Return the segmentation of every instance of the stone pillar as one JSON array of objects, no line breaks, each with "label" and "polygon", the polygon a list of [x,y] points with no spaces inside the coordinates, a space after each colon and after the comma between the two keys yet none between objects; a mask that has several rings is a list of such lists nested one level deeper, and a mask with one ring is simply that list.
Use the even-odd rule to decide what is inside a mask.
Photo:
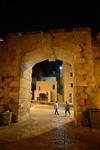
[{"label": "stone pillar", "polygon": [[68,99],[70,93],[74,94],[73,93],[73,87],[71,87],[71,84],[73,84],[73,76],[70,76],[70,72],[71,73],[73,74],[72,69],[72,65],[65,62],[63,62],[63,67],[61,68],[63,68],[62,72],[62,76],[63,88],[63,95],[64,101],[65,103]]},{"label": "stone pillar", "polygon": [[19,103],[18,116],[18,120],[19,122],[24,120],[29,117],[30,111],[31,102],[32,96],[31,86],[32,78],[32,67],[29,66],[28,62],[26,63],[22,63],[21,68],[20,84],[19,97]]},{"label": "stone pillar", "polygon": [[[94,83],[93,70],[93,61],[92,52],[90,53],[89,51],[87,59],[86,57],[84,62],[80,61],[81,57],[77,62],[76,61],[74,65],[75,73],[75,85],[74,90],[75,88],[74,106],[75,117],[76,119],[77,125],[84,125],[88,126],[89,124],[88,119],[84,114],[88,109],[93,107],[94,105],[93,103],[91,106],[91,100],[90,98],[92,95],[91,89],[94,87]],[[86,53],[85,54],[86,56]]]}]

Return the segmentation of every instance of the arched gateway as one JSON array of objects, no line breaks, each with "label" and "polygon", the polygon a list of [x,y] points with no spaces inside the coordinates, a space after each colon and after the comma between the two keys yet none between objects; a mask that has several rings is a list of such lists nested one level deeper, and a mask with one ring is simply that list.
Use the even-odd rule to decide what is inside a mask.
[{"label": "arched gateway", "polygon": [[[83,113],[89,108],[93,108],[96,106],[96,102],[93,99],[92,91],[91,89],[95,88],[95,81],[93,73],[94,73],[93,53],[90,28],[81,28],[81,31],[78,27],[71,32],[59,31],[54,30],[47,33],[39,32],[41,33],[28,33],[24,34],[14,33],[7,34],[5,40],[2,42],[0,42],[0,67],[1,65],[0,74],[0,89],[1,93],[0,98],[0,106],[2,111],[5,107],[9,107],[13,114],[13,121],[21,121],[25,119],[29,116],[30,110],[31,96],[32,98],[31,89],[32,71],[32,67],[37,63],[45,60],[54,61],[57,59],[63,61],[63,65],[66,69],[66,63],[68,63],[72,66],[74,77],[74,108],[75,120],[77,124],[87,124],[87,121]],[[64,86],[64,90],[66,94],[66,83]],[[64,95],[66,97],[65,93]]]}]

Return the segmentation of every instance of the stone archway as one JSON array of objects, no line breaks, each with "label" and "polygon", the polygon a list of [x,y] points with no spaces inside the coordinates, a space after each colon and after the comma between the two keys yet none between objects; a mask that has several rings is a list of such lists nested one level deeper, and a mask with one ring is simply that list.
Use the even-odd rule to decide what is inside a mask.
[{"label": "stone archway", "polygon": [[[34,49],[36,50],[31,51],[28,53],[26,53],[22,59],[22,68],[23,68],[21,72],[22,76],[21,75],[20,87],[26,87],[30,86],[29,87],[28,89],[30,89],[30,92],[31,91],[30,87],[31,87],[31,83],[29,83],[30,80],[31,82],[31,73],[33,72],[31,72],[33,65],[33,64],[35,65],[37,63],[47,59],[55,61],[55,59],[52,53],[51,54],[52,50],[50,51],[42,49],[43,50]],[[67,46],[65,50],[62,45],[60,48],[60,46],[56,47],[55,46],[55,50],[56,58],[62,61],[63,61],[64,68],[65,66],[66,68],[66,63],[68,63],[72,65],[73,71],[75,68],[75,64],[77,63],[77,59],[75,58],[79,57],[75,54],[78,54],[78,56],[81,50],[80,46],[70,43],[67,42],[66,44]],[[21,98],[20,98],[22,94],[20,93],[24,93],[25,91],[25,89],[24,88],[20,88],[21,92],[20,91],[19,103],[20,101],[20,105],[24,106],[24,110],[29,114],[30,106],[29,108],[30,104],[30,101],[28,100],[31,100],[31,92],[30,93],[30,95],[28,90],[27,93],[26,91],[27,94],[28,92],[27,97],[29,93],[29,96],[29,97],[23,99],[26,99],[26,101],[21,100]],[[75,93],[77,85],[75,82],[74,91],[74,97],[73,95],[74,101],[74,108],[75,112],[77,112],[76,97],[75,98],[76,93]],[[22,113],[23,114],[23,110],[20,106],[19,117],[19,121],[23,119],[23,116],[21,118]],[[75,74],[77,70],[75,72],[74,70],[74,75],[76,78],[76,74]],[[26,85],[27,81],[25,81],[25,79],[28,80],[28,85],[27,83]],[[65,98],[67,97],[64,93]],[[25,117],[26,115],[24,111]],[[42,54],[41,52],[42,50]],[[28,71],[29,69],[30,71]],[[65,88],[66,89],[66,85]],[[66,90],[65,91],[66,94]],[[26,111],[25,109],[26,107]]]},{"label": "stone archway", "polygon": [[[10,104],[10,108],[11,108],[15,117],[15,120],[20,121],[24,120],[25,119],[29,116],[30,105],[31,93],[31,82],[32,68],[35,64],[44,60],[48,60],[53,61],[56,59],[58,59],[64,62],[65,65],[67,63],[71,64],[74,72],[74,101],[75,119],[78,124],[85,122],[85,117],[84,119],[83,112],[88,108],[90,108],[95,106],[95,101],[93,105],[91,103],[91,96],[93,100],[92,89],[95,88],[95,83],[93,73],[93,60],[92,47],[90,30],[86,30],[80,31],[76,30],[72,32],[57,32],[42,34],[44,33],[32,34],[28,34],[20,36],[19,37],[18,33],[14,34],[9,34],[7,37],[7,41],[5,42],[9,43],[4,47],[2,44],[1,48],[3,47],[6,53],[5,58],[11,53],[12,55],[7,59],[6,64],[8,67],[6,70],[7,74],[7,77],[4,75],[7,80],[10,84],[9,90],[10,92],[5,98],[6,99],[8,98]],[[13,64],[9,67],[10,62],[11,63]],[[3,72],[3,69],[1,69],[1,72]],[[9,70],[9,68],[11,72],[12,71],[10,74]],[[11,91],[11,90],[13,86],[13,90]],[[52,39],[52,35],[53,37],[53,42]],[[17,70],[14,68],[17,67]],[[2,84],[4,81],[3,79]],[[53,48],[52,46],[53,43]],[[3,102],[3,97],[2,100]]]}]

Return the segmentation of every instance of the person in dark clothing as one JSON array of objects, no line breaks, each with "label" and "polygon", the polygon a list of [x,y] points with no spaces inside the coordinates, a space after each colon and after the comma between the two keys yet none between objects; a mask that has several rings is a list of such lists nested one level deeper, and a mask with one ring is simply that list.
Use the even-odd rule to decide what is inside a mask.
[{"label": "person in dark clothing", "polygon": [[69,115],[70,117],[70,106],[68,102],[66,102],[65,107],[65,115],[66,117],[68,111]]}]

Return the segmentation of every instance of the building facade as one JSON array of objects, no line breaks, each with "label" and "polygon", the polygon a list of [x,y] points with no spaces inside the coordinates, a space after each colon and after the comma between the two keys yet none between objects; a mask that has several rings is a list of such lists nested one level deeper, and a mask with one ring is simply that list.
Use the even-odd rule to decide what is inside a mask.
[{"label": "building facade", "polygon": [[47,81],[37,81],[36,84],[36,90],[34,92],[34,100],[42,103],[46,103],[55,102],[57,99],[57,81],[55,80],[56,81],[50,80],[52,81],[49,80]]}]

